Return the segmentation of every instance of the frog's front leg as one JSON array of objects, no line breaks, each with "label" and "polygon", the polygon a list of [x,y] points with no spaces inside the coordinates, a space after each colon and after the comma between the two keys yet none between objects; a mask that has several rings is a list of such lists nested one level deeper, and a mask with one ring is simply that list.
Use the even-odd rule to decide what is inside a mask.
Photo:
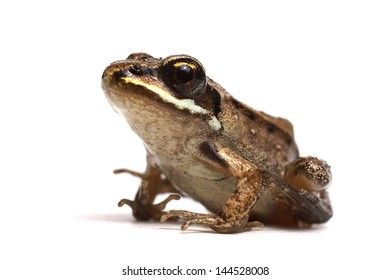
[{"label": "frog's front leg", "polygon": [[[172,210],[165,213],[161,216],[161,221],[165,221],[173,216],[187,220],[182,226],[182,230],[186,230],[190,224],[198,224],[209,227],[218,232],[223,233],[235,233],[250,230],[255,227],[262,227],[262,223],[257,221],[252,222],[248,222],[250,213],[257,201],[259,196],[263,193],[267,184],[267,180],[265,174],[254,165],[231,150],[223,147],[218,144],[208,143],[209,150],[209,154],[214,153],[210,158],[214,158],[220,164],[224,165],[224,171],[235,177],[238,181],[237,188],[219,212],[215,214],[200,214],[186,211]],[[214,167],[219,168],[216,163]]]},{"label": "frog's front leg", "polygon": [[144,174],[125,169],[120,169],[114,170],[114,174],[127,173],[142,179],[141,184],[134,199],[135,200],[123,199],[119,201],[118,206],[121,207],[125,204],[132,208],[134,217],[139,220],[148,220],[153,219],[159,221],[163,212],[162,211],[170,200],[176,200],[180,199],[180,195],[176,194],[169,195],[168,197],[158,204],[153,204],[155,198],[159,193],[172,192],[177,192],[167,179],[162,179],[160,170],[153,164],[151,159],[148,155],[147,160],[147,167]]}]

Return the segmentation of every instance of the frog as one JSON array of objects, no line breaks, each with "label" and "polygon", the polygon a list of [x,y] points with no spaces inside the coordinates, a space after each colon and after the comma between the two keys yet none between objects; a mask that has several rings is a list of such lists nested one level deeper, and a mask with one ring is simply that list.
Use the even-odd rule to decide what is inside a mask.
[{"label": "frog", "polygon": [[[328,191],[332,178],[330,166],[323,160],[313,156],[301,157],[294,137],[293,126],[287,119],[272,116],[238,101],[219,84],[207,76],[205,69],[199,60],[189,55],[172,55],[165,58],[154,57],[146,53],[131,53],[127,58],[113,62],[104,71],[102,77],[102,87],[107,99],[115,111],[125,118],[130,127],[141,139],[146,151],[146,170],[142,173],[126,169],[116,169],[114,173],[128,173],[140,178],[141,182],[134,199],[121,199],[117,206],[129,205],[135,218],[142,221],[153,220],[164,222],[169,219],[182,221],[181,230],[187,230],[190,225],[198,225],[219,233],[238,233],[269,225],[304,228],[327,222],[333,214]],[[209,213],[199,213],[183,210],[163,210],[170,201],[179,199],[183,196],[189,197],[201,203]],[[160,203],[155,203],[156,196],[167,195]]]}]

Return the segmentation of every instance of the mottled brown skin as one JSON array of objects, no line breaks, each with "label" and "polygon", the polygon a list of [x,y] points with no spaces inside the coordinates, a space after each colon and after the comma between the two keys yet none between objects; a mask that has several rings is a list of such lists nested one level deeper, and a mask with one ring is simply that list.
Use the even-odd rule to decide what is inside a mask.
[{"label": "mottled brown skin", "polygon": [[[326,189],[331,181],[330,169],[326,162],[313,157],[299,157],[298,150],[293,137],[293,126],[285,119],[273,117],[253,109],[236,100],[219,85],[206,76],[202,65],[196,59],[186,56],[172,56],[165,59],[158,59],[142,53],[131,54],[126,60],[114,62],[104,70],[102,85],[108,99],[116,111],[123,115],[131,127],[144,142],[147,153],[147,170],[142,174],[127,170],[116,171],[129,173],[142,178],[141,186],[134,201],[124,199],[119,202],[119,206],[126,204],[132,208],[136,218],[142,220],[154,219],[164,221],[172,217],[185,219],[183,230],[191,224],[200,224],[222,233],[231,233],[244,231],[263,225],[259,221],[284,225],[306,225],[325,222],[331,218],[332,211]],[[201,214],[184,211],[174,210],[163,212],[165,206],[171,199],[179,199],[179,194],[173,194],[157,205],[152,204],[156,195],[165,192],[184,193],[206,206],[213,214]]]}]

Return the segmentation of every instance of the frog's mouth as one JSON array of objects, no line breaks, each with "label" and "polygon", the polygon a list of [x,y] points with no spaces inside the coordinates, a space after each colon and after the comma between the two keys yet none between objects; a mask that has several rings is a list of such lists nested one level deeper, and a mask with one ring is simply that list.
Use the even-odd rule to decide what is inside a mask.
[{"label": "frog's mouth", "polygon": [[205,115],[209,113],[207,110],[196,104],[193,99],[179,99],[175,97],[169,91],[169,89],[165,88],[162,84],[157,81],[149,78],[147,82],[141,79],[137,79],[132,77],[122,77],[121,79],[127,84],[137,85],[142,87],[153,93],[160,97],[163,102],[172,104],[178,109],[183,110],[187,110],[193,114],[201,114]]}]

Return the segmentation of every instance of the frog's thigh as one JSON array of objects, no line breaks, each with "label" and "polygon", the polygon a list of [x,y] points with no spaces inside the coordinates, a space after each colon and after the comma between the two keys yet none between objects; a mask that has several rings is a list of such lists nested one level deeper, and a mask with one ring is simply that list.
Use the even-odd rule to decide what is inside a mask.
[{"label": "frog's thigh", "polygon": [[187,220],[181,229],[185,230],[190,224],[199,224],[210,227],[216,231],[224,233],[231,233],[249,230],[254,227],[262,226],[261,222],[248,222],[249,215],[255,204],[265,188],[262,172],[254,165],[227,148],[222,147],[217,143],[209,143],[210,151],[215,152],[219,162],[223,161],[227,173],[232,176],[236,177],[238,182],[237,188],[220,211],[216,214],[199,214],[186,211],[180,211],[174,210],[164,213],[161,220],[164,221],[171,217],[179,217]]},{"label": "frog's thigh", "polygon": [[325,161],[319,159],[314,157],[300,157],[295,160],[289,164],[286,168],[284,178],[285,181],[296,189],[298,190],[302,188],[310,192],[317,192],[325,190],[330,184],[331,180],[331,175],[330,168]]}]

